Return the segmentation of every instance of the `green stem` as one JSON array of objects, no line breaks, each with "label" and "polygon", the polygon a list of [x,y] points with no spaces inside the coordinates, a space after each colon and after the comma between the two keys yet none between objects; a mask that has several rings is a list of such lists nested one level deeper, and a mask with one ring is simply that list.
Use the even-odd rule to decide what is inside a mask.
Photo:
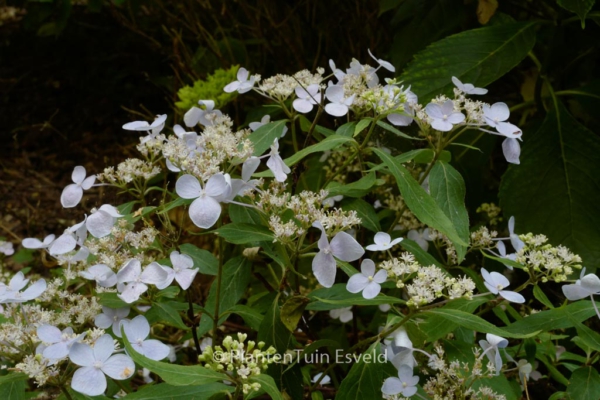
[{"label": "green stem", "polygon": [[377,125],[377,121],[379,120],[379,117],[375,117],[372,122],[370,126],[369,130],[365,138],[359,148],[359,151],[363,149],[368,143],[369,140],[371,136],[374,131],[375,126]]},{"label": "green stem", "polygon": [[[220,299],[222,280],[224,260],[224,246],[223,239],[219,237],[218,239],[219,243],[219,264],[217,274],[216,282],[217,286],[216,288],[215,307],[215,311],[213,315],[213,343],[217,343],[219,319],[220,311]],[[219,217],[218,226],[220,228],[223,220]]]},{"label": "green stem", "polygon": [[65,389],[64,385],[61,385],[59,386],[61,390],[67,399],[68,400],[73,400],[72,396],[70,394],[66,388]]}]

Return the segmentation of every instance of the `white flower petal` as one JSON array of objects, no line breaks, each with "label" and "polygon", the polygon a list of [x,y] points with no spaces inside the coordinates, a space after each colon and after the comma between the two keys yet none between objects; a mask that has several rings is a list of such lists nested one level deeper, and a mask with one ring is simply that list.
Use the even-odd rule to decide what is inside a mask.
[{"label": "white flower petal", "polygon": [[176,185],[176,193],[181,197],[185,199],[194,199],[199,197],[202,193],[202,189],[199,182],[197,178],[191,175],[187,174],[182,176],[177,180]]},{"label": "white flower petal", "polygon": [[127,285],[121,294],[116,295],[125,302],[130,304],[138,300],[141,294],[143,294],[149,288],[145,284],[136,282],[128,283]]},{"label": "white flower petal", "polygon": [[376,267],[374,262],[370,259],[364,259],[361,264],[361,272],[365,277],[374,276]]},{"label": "white flower petal", "polygon": [[71,383],[71,388],[76,391],[89,396],[97,396],[103,394],[105,391],[107,386],[107,382],[104,374],[99,370],[93,367],[83,367],[75,371]]},{"label": "white flower petal", "polygon": [[363,291],[363,297],[366,299],[371,299],[376,297],[379,293],[381,289],[381,286],[377,283],[373,281],[367,285]]},{"label": "white flower petal", "polygon": [[379,284],[384,283],[387,279],[387,271],[382,269],[383,270],[378,271],[373,277],[374,282],[379,283]]},{"label": "white flower petal", "polygon": [[199,108],[194,106],[184,114],[184,122],[187,127],[193,127],[197,125],[204,111]]},{"label": "white flower petal", "polygon": [[518,303],[520,304],[525,303],[525,298],[517,292],[501,290],[499,292],[500,296],[509,301],[510,302]]},{"label": "white flower petal", "polygon": [[225,175],[219,173],[210,177],[206,183],[205,190],[206,194],[211,197],[216,199],[218,201],[228,196],[231,190],[231,187],[227,180]]},{"label": "white flower petal", "polygon": [[197,269],[184,269],[175,274],[175,279],[179,284],[183,290],[187,290],[191,285],[198,271]]},{"label": "white flower petal", "polygon": [[340,103],[330,103],[326,105],[325,106],[325,111],[330,115],[337,117],[341,117],[347,114],[349,110],[348,106],[345,105]]},{"label": "white flower petal", "polygon": [[84,167],[82,166],[76,166],[73,171],[72,174],[72,181],[77,184],[81,184],[84,180],[86,176],[86,171]]},{"label": "white flower petal", "polygon": [[123,217],[123,215],[119,213],[118,209],[115,207],[109,204],[104,204],[98,209],[106,213],[112,217],[115,218]]},{"label": "white flower petal", "polygon": [[398,394],[405,389],[402,382],[400,379],[394,377],[390,377],[385,380],[381,389],[382,393],[386,395],[394,395]]},{"label": "white flower petal", "polygon": [[346,288],[350,293],[358,293],[365,289],[365,287],[370,283],[369,278],[364,275],[359,273],[352,276],[348,281]]},{"label": "white flower petal", "polygon": [[360,258],[365,252],[363,248],[353,237],[348,234],[344,232],[339,232],[331,241],[330,245],[333,255],[343,261],[354,261]]},{"label": "white flower petal", "polygon": [[307,113],[311,111],[312,111],[313,107],[314,107],[312,103],[304,99],[298,98],[293,101],[293,108],[297,111],[301,113]]},{"label": "white flower petal", "polygon": [[250,180],[252,175],[256,170],[260,164],[260,159],[257,157],[251,156],[253,157],[248,158],[243,164],[242,169],[242,179],[246,182]]},{"label": "white flower petal", "polygon": [[25,301],[33,300],[38,297],[46,290],[47,286],[45,279],[39,279],[39,280],[30,285],[25,291],[21,293],[21,299]]},{"label": "white flower petal", "polygon": [[127,379],[131,377],[135,371],[135,364],[131,358],[123,354],[116,354],[109,358],[104,364],[101,371],[110,377],[116,380],[122,380]]},{"label": "white flower petal", "polygon": [[95,361],[94,354],[92,349],[89,345],[81,343],[74,343],[71,347],[69,354],[69,358],[74,364],[85,367],[93,365]]},{"label": "white flower petal", "polygon": [[377,232],[374,237],[374,242],[377,244],[388,244],[391,242],[391,238],[390,235],[385,232]]},{"label": "white flower petal", "polygon": [[77,206],[81,200],[83,195],[83,191],[82,187],[77,184],[69,184],[64,188],[60,198],[61,204],[64,208],[71,208]]},{"label": "white flower petal", "polygon": [[54,343],[62,341],[62,334],[60,330],[56,327],[51,325],[46,324],[38,327],[37,330],[37,335],[40,340],[46,343]]},{"label": "white flower petal", "polygon": [[146,339],[150,333],[150,326],[146,318],[142,315],[138,315],[126,324],[123,324],[123,328],[126,336],[129,341],[133,342]]},{"label": "white flower petal", "polygon": [[107,315],[103,313],[98,315],[97,315],[94,320],[94,324],[99,328],[106,329],[110,327],[113,323],[113,319]]},{"label": "white flower petal", "polygon": [[166,270],[162,266],[155,262],[153,262],[147,266],[141,274],[140,277],[141,282],[148,284],[156,285],[160,285],[168,278],[168,274]]},{"label": "white flower petal", "polygon": [[520,145],[516,139],[510,138],[506,138],[502,144],[503,153],[507,162],[515,164],[520,164],[520,151],[521,153]]},{"label": "white flower petal", "polygon": [[159,361],[167,357],[170,352],[170,348],[166,345],[159,341],[154,339],[150,339],[152,340],[147,340],[142,343],[143,353],[145,356],[153,360]]},{"label": "white flower petal", "polygon": [[130,259],[117,273],[118,282],[121,283],[131,282],[137,280],[140,275],[142,270],[141,267],[141,262],[137,259]]},{"label": "white flower petal", "polygon": [[335,280],[336,272],[336,265],[335,260],[331,254],[326,254],[323,252],[319,252],[314,258],[312,264],[312,270],[319,283],[323,286],[328,288],[333,286]]},{"label": "white flower petal", "polygon": [[61,255],[71,251],[76,247],[76,241],[73,235],[67,233],[62,235],[58,238],[49,246],[48,250],[51,255]]},{"label": "white flower petal", "polygon": [[210,197],[206,197],[202,198],[197,198],[190,206],[189,211],[189,215],[193,223],[200,228],[207,229],[212,227],[217,221],[221,213],[221,206],[218,201]]},{"label": "white flower petal", "polygon": [[110,215],[104,211],[99,210],[87,218],[86,226],[91,235],[97,238],[101,238],[109,235],[115,223],[115,218]]},{"label": "white flower petal", "polygon": [[45,348],[42,354],[45,358],[52,359],[61,359],[66,357],[69,353],[69,349],[67,343],[61,342],[49,346]]},{"label": "white flower petal", "polygon": [[113,339],[109,334],[104,334],[95,341],[93,349],[93,352],[95,360],[104,361],[108,359],[114,351],[115,347]]}]

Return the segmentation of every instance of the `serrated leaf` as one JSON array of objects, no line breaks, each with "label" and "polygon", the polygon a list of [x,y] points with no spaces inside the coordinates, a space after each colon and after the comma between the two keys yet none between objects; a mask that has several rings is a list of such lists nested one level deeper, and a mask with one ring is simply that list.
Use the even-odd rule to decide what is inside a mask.
[{"label": "serrated leaf", "polygon": [[283,354],[287,350],[291,335],[290,331],[286,327],[281,320],[279,302],[279,296],[277,296],[269,308],[260,326],[258,334],[258,340],[266,343],[267,347],[271,345],[275,347],[279,354]]},{"label": "serrated leaf", "polygon": [[130,393],[122,399],[127,400],[187,400],[191,399],[198,400],[208,400],[213,396],[220,393],[225,394],[232,392],[235,387],[219,383],[212,383],[195,386],[176,386],[163,383],[155,385],[143,387],[134,393]]},{"label": "serrated leaf", "polygon": [[374,172],[371,172],[363,177],[357,181],[350,183],[341,185],[337,182],[332,182],[326,189],[329,193],[329,197],[340,195],[351,197],[361,197],[365,196],[376,183],[376,176]]},{"label": "serrated leaf", "polygon": [[535,43],[534,23],[528,22],[486,27],[462,32],[448,37],[434,43],[416,55],[414,61],[410,63],[400,78],[404,83],[411,86],[411,90],[418,95],[421,103],[425,104],[432,98],[440,94],[450,95],[454,86],[451,81],[451,77],[455,76],[463,82],[473,84],[477,87],[485,87],[509,71],[524,59]]},{"label": "serrated leaf", "polygon": [[541,331],[535,331],[525,334],[510,332],[503,328],[499,328],[478,316],[463,311],[452,309],[443,308],[441,309],[425,311],[425,314],[430,314],[440,316],[448,320],[448,321],[472,330],[477,332],[494,334],[506,338],[525,338],[537,335]]},{"label": "serrated leaf", "polygon": [[373,119],[371,118],[364,118],[357,123],[354,131],[353,136],[357,136],[358,135],[366,128],[370,125]]},{"label": "serrated leaf", "polygon": [[600,399],[600,376],[597,370],[593,366],[580,368],[574,371],[571,376],[569,385],[566,392],[570,400],[595,400]]},{"label": "serrated leaf", "polygon": [[[470,238],[469,225],[469,217],[465,205],[465,200],[466,190],[464,181],[459,172],[454,169],[451,165],[441,161],[437,161],[430,173],[429,178],[429,186],[431,195],[436,203],[453,224],[460,238],[464,241],[468,243]],[[455,245],[459,265],[462,261],[466,253],[467,247],[460,245]]]},{"label": "serrated leaf", "polygon": [[179,245],[180,253],[188,255],[193,259],[194,263],[194,267],[199,268],[200,273],[211,275],[216,275],[218,268],[218,260],[213,254],[206,250],[200,249],[196,246],[192,244],[187,243]]},{"label": "serrated leaf", "polygon": [[395,178],[400,191],[405,202],[408,207],[421,222],[443,233],[456,245],[468,246],[468,242],[461,238],[453,224],[435,202],[431,196],[426,192],[412,176],[409,171],[405,168],[392,157],[377,148],[373,150],[380,158],[388,168]]},{"label": "serrated leaf", "polygon": [[[219,312],[220,314],[219,323],[225,322],[227,316],[225,313],[239,301],[243,296],[250,281],[250,274],[251,262],[243,256],[238,256],[228,260],[223,266],[223,271],[220,294]],[[217,280],[215,279],[212,284],[204,308],[208,310],[211,314],[214,313],[217,288]],[[213,320],[209,315],[203,314],[198,328],[200,336],[212,328]]]},{"label": "serrated leaf", "polygon": [[347,400],[356,400],[375,399],[381,397],[381,388],[384,380],[389,374],[389,368],[392,364],[388,364],[384,354],[381,353],[379,342],[375,342],[361,355],[361,359],[354,364],[340,385],[336,398]]},{"label": "serrated leaf", "polygon": [[263,391],[269,395],[272,400],[285,400],[277,386],[274,380],[271,376],[264,374],[254,376],[249,379],[252,382],[259,383]]},{"label": "serrated leaf", "polygon": [[303,312],[307,305],[310,301],[307,297],[301,296],[295,296],[286,300],[282,307],[280,312],[280,316],[281,320],[286,327],[290,332],[294,332],[302,316]]},{"label": "serrated leaf", "polygon": [[281,120],[268,123],[260,127],[247,138],[253,143],[254,147],[253,156],[260,156],[267,150],[268,150],[273,143],[275,139],[279,139],[283,133],[287,120]]},{"label": "serrated leaf", "polygon": [[500,189],[501,206],[506,215],[514,215],[518,232],[544,233],[552,244],[565,246],[575,253],[581,256],[585,264],[593,269],[594,263],[589,261],[600,259],[600,174],[590,172],[600,170],[600,138],[580,124],[570,115],[561,103],[557,102],[553,111],[549,112],[543,124],[535,134],[525,137],[520,165],[511,165],[503,177]]},{"label": "serrated leaf", "polygon": [[378,232],[381,231],[380,223],[375,210],[372,205],[361,199],[358,198],[354,199],[344,199],[340,206],[344,211],[355,210],[359,218],[361,218],[361,222],[364,227],[374,232]]},{"label": "serrated leaf", "polygon": [[134,350],[126,336],[122,327],[122,336],[125,347],[130,357],[138,364],[157,374],[167,383],[176,386],[183,386],[202,385],[210,383],[222,381],[226,379],[227,375],[196,365],[188,366],[184,366],[163,362],[155,361],[148,358]]},{"label": "serrated leaf", "polygon": [[581,20],[581,25],[583,30],[585,27],[585,20],[587,15],[594,5],[596,0],[557,0],[558,5],[565,9],[578,15]]},{"label": "serrated leaf", "polygon": [[272,242],[274,238],[273,232],[261,225],[238,223],[234,223],[230,224],[227,224],[216,230],[216,233],[227,241],[234,244],[243,244],[255,242],[266,241]]}]

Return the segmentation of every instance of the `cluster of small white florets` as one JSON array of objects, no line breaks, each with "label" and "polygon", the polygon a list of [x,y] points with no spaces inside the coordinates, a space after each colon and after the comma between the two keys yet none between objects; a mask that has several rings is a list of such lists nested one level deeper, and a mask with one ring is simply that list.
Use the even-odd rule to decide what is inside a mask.
[{"label": "cluster of small white florets", "polygon": [[472,248],[494,248],[495,246],[493,239],[497,237],[498,234],[497,231],[491,231],[485,226],[483,226],[471,233],[470,237],[471,239],[471,244]]},{"label": "cluster of small white florets", "polygon": [[436,266],[431,266],[420,268],[412,282],[406,286],[407,293],[410,298],[406,305],[413,307],[418,307],[433,303],[437,299],[441,297],[449,299],[464,298],[471,299],[474,291],[476,287],[474,282],[469,278],[465,276],[457,278],[451,276]]},{"label": "cluster of small white florets", "polygon": [[147,161],[135,158],[130,158],[118,164],[116,171],[115,171],[114,167],[105,168],[104,172],[97,175],[97,179],[102,182],[123,185],[129,183],[137,179],[150,180],[161,172],[161,168]]},{"label": "cluster of small white florets", "polygon": [[248,379],[261,374],[263,370],[266,370],[270,364],[276,361],[275,355],[276,349],[271,346],[264,351],[265,342],[256,343],[252,341],[245,342],[247,338],[246,334],[238,333],[236,341],[230,335],[224,339],[221,346],[206,346],[198,359],[206,368],[216,371],[225,373],[235,379],[240,379],[243,386],[243,393],[247,394],[252,391],[258,391],[262,385],[255,383],[247,383]]},{"label": "cluster of small white florets", "polygon": [[396,287],[401,288],[405,286],[404,281],[408,279],[409,275],[418,272],[422,267],[411,253],[405,252],[402,252],[398,258],[392,258],[392,259],[383,261],[379,266],[388,272],[388,279],[396,280]]},{"label": "cluster of small white florets", "polygon": [[430,357],[428,365],[436,374],[431,376],[423,386],[424,391],[432,398],[442,400],[450,400],[466,398],[481,400],[506,400],[505,396],[497,393],[485,385],[481,385],[476,389],[472,388],[474,381],[484,378],[490,378],[494,376],[495,369],[493,363],[488,363],[486,373],[483,372],[483,362],[481,357],[479,357],[480,349],[474,348],[475,360],[473,364],[463,363],[456,360],[447,362],[445,358],[445,353],[442,347],[437,343],[434,348],[435,354]]},{"label": "cluster of small white florets", "polygon": [[536,235],[530,233],[518,236],[526,245],[516,253],[515,261],[531,269],[537,273],[541,273],[541,278],[542,282],[552,281],[559,282],[567,281],[567,277],[573,273],[573,269],[581,269],[582,260],[580,256],[574,254],[567,248],[561,245],[555,247],[547,243],[548,239],[545,235]]},{"label": "cluster of small white florets", "polygon": [[258,87],[258,90],[267,96],[279,102],[283,101],[290,97],[298,86],[301,86],[305,88],[313,84],[320,85],[321,90],[325,88],[325,86],[320,84],[323,82],[323,73],[325,72],[323,68],[317,68],[317,73],[313,74],[308,70],[302,70],[296,73],[292,76],[280,74],[274,76],[263,80]]}]

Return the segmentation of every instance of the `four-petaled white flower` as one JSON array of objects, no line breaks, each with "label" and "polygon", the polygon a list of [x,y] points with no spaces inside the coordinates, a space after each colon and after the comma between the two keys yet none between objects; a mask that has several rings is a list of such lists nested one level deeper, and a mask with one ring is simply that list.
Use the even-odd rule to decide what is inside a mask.
[{"label": "four-petaled white flower", "polygon": [[330,115],[334,116],[339,117],[343,116],[347,114],[349,110],[349,106],[353,104],[355,96],[354,94],[349,97],[345,97],[344,90],[343,86],[337,85],[331,85],[326,90],[326,98],[331,102],[325,105],[325,111]]},{"label": "four-petaled white flower", "polygon": [[122,127],[123,129],[133,131],[146,131],[150,133],[147,136],[140,139],[142,144],[150,140],[155,138],[162,130],[164,127],[168,115],[164,114],[162,115],[158,115],[150,125],[147,121],[136,121],[124,124]]},{"label": "four-petaled white flower", "polygon": [[8,285],[0,282],[0,303],[20,303],[32,300],[40,296],[46,289],[47,285],[45,279],[40,279],[29,286],[25,291],[21,292],[21,291],[28,283],[30,279],[25,279],[24,274],[20,271],[12,277]]},{"label": "four-petaled white flower", "polygon": [[218,173],[208,179],[203,189],[198,179],[194,176],[187,174],[180,177],[176,184],[176,191],[179,196],[185,199],[195,199],[191,204],[189,208],[189,215],[193,223],[200,228],[207,229],[213,226],[221,215],[221,202],[227,199],[231,191],[231,186],[228,180],[228,176]]},{"label": "four-petaled white flower", "polygon": [[385,232],[379,232],[375,234],[374,239],[375,244],[368,245],[365,249],[372,251],[383,251],[387,250],[391,248],[402,241],[404,239],[401,237],[399,237],[393,240],[392,240],[390,235]]},{"label": "four-petaled white flower", "polygon": [[432,120],[431,126],[438,131],[447,132],[452,130],[453,126],[462,122],[465,120],[464,114],[454,111],[454,104],[452,100],[447,100],[442,104],[429,103],[426,107],[425,110],[427,114]]},{"label": "four-petaled white flower", "polygon": [[86,336],[86,332],[79,335],[74,335],[73,330],[70,326],[61,332],[57,327],[46,324],[38,327],[37,330],[37,335],[40,340],[46,344],[42,353],[43,357],[52,360],[58,360],[67,357],[69,350],[74,343],[82,340]]},{"label": "four-petaled white flower", "polygon": [[285,163],[279,154],[279,146],[278,141],[276,138],[270,148],[270,155],[268,159],[266,164],[269,169],[274,173],[275,179],[279,182],[285,182],[287,176],[291,171],[289,167]]},{"label": "four-petaled white flower", "polygon": [[488,90],[484,88],[478,88],[476,87],[472,84],[468,83],[464,83],[464,84],[457,78],[453,76],[452,79],[453,84],[460,90],[464,93],[467,94],[478,95],[482,95],[487,94]]},{"label": "four-petaled white flower", "polygon": [[511,123],[505,122],[510,117],[510,111],[507,105],[501,101],[492,105],[484,104],[483,109],[483,115],[486,123],[490,126],[495,128],[499,134],[508,138],[516,139],[522,137],[522,131],[517,127]]},{"label": "four-petaled white flower", "polygon": [[85,220],[85,225],[90,234],[97,238],[101,238],[109,235],[118,218],[122,216],[114,206],[108,204],[104,204]]},{"label": "four-petaled white flower", "polygon": [[484,279],[484,283],[490,292],[494,294],[499,295],[510,302],[521,303],[525,303],[525,298],[521,295],[515,292],[503,290],[504,288],[509,286],[510,284],[509,280],[503,275],[497,272],[488,272],[485,268],[481,268],[481,272]]},{"label": "four-petaled white flower", "polygon": [[117,296],[127,303],[132,303],[138,300],[141,294],[148,290],[147,284],[159,285],[165,281],[168,276],[167,272],[156,263],[149,264],[142,272],[141,263],[138,259],[130,259],[117,274],[118,289],[121,293]]},{"label": "four-petaled white flower", "polygon": [[83,278],[96,281],[97,284],[102,287],[111,287],[117,284],[117,277],[114,271],[109,267],[105,264],[97,264],[92,266],[86,270],[80,272],[79,275]]},{"label": "four-petaled white flower", "polygon": [[351,262],[357,260],[364,254],[364,250],[360,244],[351,236],[344,232],[340,232],[335,235],[333,239],[329,243],[325,230],[320,222],[316,221],[312,226],[321,230],[321,236],[318,242],[319,251],[312,261],[312,270],[319,283],[325,287],[331,287],[335,281],[336,271],[337,271],[335,257],[343,261]]},{"label": "four-petaled white flower", "polygon": [[346,323],[352,320],[353,318],[352,307],[347,307],[343,308],[330,310],[329,314],[331,318],[335,319],[339,319],[342,323]]},{"label": "four-petaled white flower", "polygon": [[212,100],[199,100],[198,103],[203,108],[195,107],[195,106],[188,110],[184,116],[184,122],[187,127],[193,127],[199,123],[204,126],[213,126],[215,123],[215,119],[216,119],[222,116],[222,111],[214,109],[216,103]]},{"label": "four-petaled white flower", "polygon": [[395,68],[390,62],[380,59],[376,58],[371,52],[369,48],[368,50],[368,54],[382,67],[387,70],[391,72],[395,72]]},{"label": "four-petaled white flower", "polygon": [[89,396],[95,396],[100,395],[105,392],[107,385],[105,374],[116,380],[122,380],[130,378],[135,371],[135,364],[129,356],[122,354],[112,355],[115,350],[115,346],[112,337],[106,334],[97,339],[93,347],[82,343],[74,343],[71,348],[69,354],[69,358],[73,363],[82,367],[76,370],[73,376],[71,384],[71,389]]},{"label": "four-petaled white flower", "polygon": [[160,284],[156,285],[158,289],[163,289],[170,285],[174,279],[177,281],[183,290],[187,290],[190,286],[199,270],[195,268],[193,260],[190,256],[174,251],[170,255],[170,259],[173,267],[159,265],[167,272],[167,279]]},{"label": "four-petaled white flower", "polygon": [[381,389],[382,393],[386,395],[396,395],[400,394],[404,397],[411,397],[418,391],[416,386],[419,380],[419,377],[413,375],[413,368],[402,364],[398,370],[398,378],[390,377],[385,380]]},{"label": "four-petaled white flower", "polygon": [[375,274],[375,263],[369,259],[364,259],[361,264],[361,272],[352,276],[349,280],[346,287],[350,293],[357,293],[362,291],[363,297],[366,299],[371,299],[376,297],[379,293],[381,289],[380,285],[386,281],[387,277],[387,270],[380,270]]},{"label": "four-petaled white flower", "polygon": [[480,340],[479,343],[484,351],[480,356],[480,358],[486,355],[490,361],[494,363],[496,371],[495,375],[499,375],[503,364],[499,349],[506,348],[508,344],[508,340],[499,336],[489,333],[485,335],[487,340]]},{"label": "four-petaled white flower", "polygon": [[158,340],[154,339],[150,339],[146,340],[150,332],[150,326],[146,318],[142,315],[139,315],[131,320],[123,320],[121,323],[121,327],[126,337],[135,351],[155,361],[161,360],[168,356],[170,351],[169,347]]},{"label": "four-petaled white flower", "polygon": [[104,306],[102,306],[103,313],[96,316],[94,321],[95,325],[99,328],[106,329],[112,326],[112,331],[117,337],[121,337],[120,325],[122,320],[128,316],[130,312],[130,307],[128,306],[120,308],[115,309]]},{"label": "four-petaled white flower", "polygon": [[225,92],[230,93],[236,91],[240,94],[246,93],[251,90],[255,83],[257,77],[252,76],[248,80],[249,72],[244,68],[240,68],[237,73],[237,80],[226,85],[224,89]]},{"label": "four-petaled white flower", "polygon": [[45,237],[43,241],[38,240],[40,239],[34,238],[27,238],[23,239],[22,243],[23,247],[30,249],[40,249],[47,248],[54,242],[55,236],[54,234],[50,234]]},{"label": "four-petaled white flower", "polygon": [[[403,104],[404,111],[401,113],[394,112],[387,115],[388,121],[394,125],[399,126],[408,126],[413,122],[415,113],[414,106],[418,103],[418,99],[417,95],[412,92],[409,88],[404,91],[407,101]],[[387,87],[392,85],[388,85]]]},{"label": "four-petaled white flower", "polygon": [[86,178],[86,169],[82,166],[76,166],[72,173],[72,180],[74,183],[68,185],[64,188],[60,199],[61,203],[64,208],[71,208],[76,206],[81,200],[83,195],[83,191],[91,188],[95,181],[96,177],[94,174]]},{"label": "four-petaled white flower", "polygon": [[295,89],[295,93],[297,97],[293,102],[293,108],[297,111],[301,113],[307,113],[312,111],[314,105],[320,104],[321,98],[320,88],[318,84],[311,84],[305,88],[301,86],[297,86]]},{"label": "four-petaled white flower", "polygon": [[407,234],[407,238],[417,243],[424,251],[428,250],[429,243],[427,242],[432,241],[428,227],[424,229],[414,230],[410,230]]}]

